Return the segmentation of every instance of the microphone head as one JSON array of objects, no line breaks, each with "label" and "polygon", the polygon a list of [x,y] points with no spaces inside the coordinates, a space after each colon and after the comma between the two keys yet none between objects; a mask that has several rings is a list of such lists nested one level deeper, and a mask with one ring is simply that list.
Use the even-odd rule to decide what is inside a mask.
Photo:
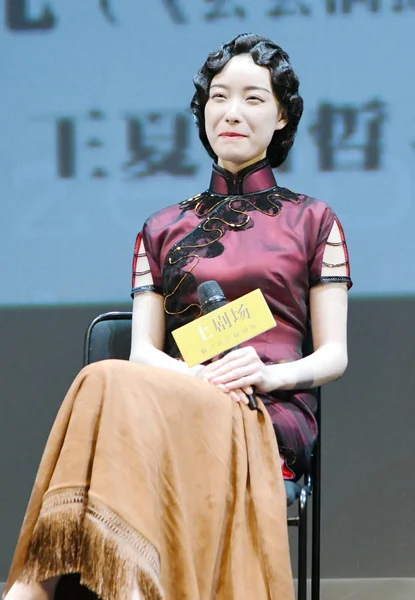
[{"label": "microphone head", "polygon": [[197,290],[198,297],[202,312],[205,313],[210,312],[213,308],[217,308],[225,304],[227,301],[221,288],[217,282],[212,280],[201,283],[198,287]]}]

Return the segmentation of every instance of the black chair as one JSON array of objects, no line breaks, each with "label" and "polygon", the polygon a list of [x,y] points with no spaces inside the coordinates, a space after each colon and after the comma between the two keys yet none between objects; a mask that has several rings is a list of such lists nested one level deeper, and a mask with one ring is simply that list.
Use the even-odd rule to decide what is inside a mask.
[{"label": "black chair", "polygon": [[[311,600],[320,600],[320,535],[321,501],[321,434],[319,434],[313,453],[309,469],[305,474],[301,483],[286,481],[287,505],[291,505],[298,501],[297,515],[288,517],[288,526],[298,527],[298,600],[307,600],[307,572],[308,526],[307,519],[309,499],[312,498],[311,532]],[[128,360],[130,351],[132,312],[108,312],[97,317],[91,322],[85,334],[84,351],[84,366],[97,361],[113,358]],[[319,387],[316,391],[317,401],[317,420],[320,432],[321,408],[321,392]]]}]

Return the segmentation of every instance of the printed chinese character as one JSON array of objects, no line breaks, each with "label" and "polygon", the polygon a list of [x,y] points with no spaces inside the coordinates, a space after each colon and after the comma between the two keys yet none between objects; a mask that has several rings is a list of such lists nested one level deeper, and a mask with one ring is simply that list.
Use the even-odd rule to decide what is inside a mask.
[{"label": "printed chinese character", "polygon": [[302,15],[306,16],[311,14],[311,9],[310,5],[303,0],[272,0],[273,7],[268,11],[268,15],[272,17],[276,17],[296,15]]},{"label": "printed chinese character", "polygon": [[180,0],[162,0],[164,5],[166,8],[169,15],[174,23],[179,24],[183,24],[187,22],[186,16],[181,6]]},{"label": "printed chinese character", "polygon": [[[79,162],[87,157],[86,153],[78,153],[76,149],[85,148],[89,154],[88,158],[100,158],[99,150],[103,149],[104,143],[101,134],[102,125],[106,124],[106,116],[104,112],[99,109],[91,109],[84,118],[68,117],[58,117],[55,122],[56,155],[57,173],[58,177],[64,179],[76,178],[78,166],[77,161]],[[104,178],[109,176],[109,170],[104,166],[99,164],[91,167],[90,175],[95,178]],[[95,123],[93,124],[99,128],[98,132],[87,138],[82,139],[82,126],[86,121]],[[98,156],[95,155],[98,150]]]},{"label": "printed chinese character", "polygon": [[106,19],[111,23],[114,24],[116,23],[116,19],[111,6],[111,0],[99,0],[99,6]]},{"label": "printed chinese character", "polygon": [[235,4],[233,0],[204,0],[205,3],[213,5],[210,11],[205,14],[204,18],[209,21],[232,17],[237,17],[241,19],[244,19],[246,15],[244,7],[240,6],[240,3]]},{"label": "printed chinese character", "polygon": [[415,0],[395,0],[394,5],[393,3],[392,10],[395,12],[402,12],[406,10],[407,9],[411,10],[415,10]]},{"label": "printed chinese character", "polygon": [[5,5],[5,18],[8,29],[15,31],[44,31],[56,28],[57,18],[50,7],[47,3],[43,4],[41,11],[41,14],[35,17],[30,10],[30,3],[26,0],[6,0]]},{"label": "printed chinese character", "polygon": [[58,118],[56,122],[56,144],[57,174],[59,178],[66,179],[74,178],[76,174],[75,126],[75,120],[70,118]]},{"label": "printed chinese character", "polygon": [[217,332],[221,332],[224,331],[232,326],[229,316],[226,311],[224,314],[212,319],[212,322],[214,327]]},{"label": "printed chinese character", "polygon": [[330,104],[321,104],[318,109],[317,123],[310,130],[316,141],[319,152],[319,167],[321,171],[352,170],[378,170],[381,166],[383,124],[385,120],[385,110],[383,102],[375,100],[361,106],[337,106]]},{"label": "printed chinese character", "polygon": [[238,321],[243,321],[246,319],[250,319],[250,315],[249,310],[245,307],[243,303],[242,302],[238,309],[234,310],[235,309],[231,309],[232,314],[234,321],[234,323]]},{"label": "printed chinese character", "polygon": [[152,113],[136,117],[127,117],[127,146],[130,158],[124,169],[134,177],[142,177],[164,172],[175,176],[194,175],[198,166],[188,158],[190,139],[191,120],[189,115],[180,113],[172,116],[169,112],[165,113]]},{"label": "printed chinese character", "polygon": [[204,326],[198,325],[197,328],[201,337],[202,341],[206,341],[214,336],[212,333],[209,333],[209,326]]},{"label": "printed chinese character", "polygon": [[372,12],[379,12],[381,9],[380,0],[326,0],[326,6],[328,14],[335,14],[340,13],[347,14],[352,12],[353,8],[356,4],[363,4]]}]

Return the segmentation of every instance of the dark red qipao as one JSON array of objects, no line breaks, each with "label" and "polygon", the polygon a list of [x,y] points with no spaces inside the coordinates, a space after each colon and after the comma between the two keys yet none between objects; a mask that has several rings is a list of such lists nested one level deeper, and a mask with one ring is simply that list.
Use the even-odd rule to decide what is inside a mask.
[{"label": "dark red qipao", "polygon": [[[297,360],[303,357],[304,347],[309,334],[309,291],[313,286],[341,282],[351,286],[347,248],[341,226],[332,209],[323,202],[278,186],[268,161],[265,159],[240,171],[236,176],[214,164],[209,190],[158,212],[148,219],[137,239],[133,269],[133,295],[147,290],[164,295],[166,326],[165,352],[176,359],[181,356],[171,334],[173,330],[201,315],[196,289],[201,282],[214,279],[219,283],[227,299],[231,301],[260,287],[278,326],[241,345],[252,345],[265,364]],[[284,476],[298,478],[303,472],[317,434],[315,396],[309,391],[292,390],[260,395],[269,413],[275,429],[281,454],[285,459]],[[144,246],[152,278],[152,285],[140,285],[140,277],[145,274],[140,268],[141,240]],[[340,246],[342,261],[331,264],[322,262],[326,245]],[[329,237],[335,225],[341,241],[330,242]],[[333,267],[333,274],[323,276],[324,267]]]}]

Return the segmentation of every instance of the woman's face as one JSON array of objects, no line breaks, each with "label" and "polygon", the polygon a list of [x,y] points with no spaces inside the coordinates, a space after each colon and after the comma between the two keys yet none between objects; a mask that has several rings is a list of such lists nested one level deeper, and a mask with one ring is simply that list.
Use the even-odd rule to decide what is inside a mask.
[{"label": "woman's face", "polygon": [[209,92],[209,98],[205,107],[205,124],[207,137],[213,150],[218,157],[218,165],[234,173],[265,157],[268,146],[276,129],[282,129],[286,123],[272,89],[269,69],[255,63],[249,54],[242,54],[232,58],[221,71],[212,80]]}]

